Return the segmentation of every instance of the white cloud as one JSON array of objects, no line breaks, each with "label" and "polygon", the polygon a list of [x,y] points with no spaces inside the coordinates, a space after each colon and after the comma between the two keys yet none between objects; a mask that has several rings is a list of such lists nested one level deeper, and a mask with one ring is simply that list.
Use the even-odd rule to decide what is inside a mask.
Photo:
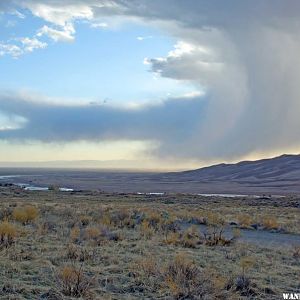
[{"label": "white cloud", "polygon": [[12,44],[6,44],[0,43],[0,56],[9,55],[13,57],[14,58],[18,58],[19,56],[23,54],[23,52],[22,48],[16,45]]},{"label": "white cloud", "polygon": [[136,39],[140,41],[143,41],[148,39],[152,39],[154,37],[152,36],[138,36]]},{"label": "white cloud", "polygon": [[[24,37],[22,38],[12,39],[10,43],[0,43],[0,57],[5,55],[9,55],[16,59],[17,58],[26,53],[32,52],[37,49],[42,49],[47,47],[47,43],[39,41],[37,38],[32,38]],[[12,42],[13,40],[15,43],[14,45]]]},{"label": "white cloud", "polygon": [[49,22],[56,25],[63,27],[67,24],[77,19],[87,19],[89,20],[93,18],[93,12],[91,6],[79,3],[69,4],[63,0],[59,3],[54,4],[48,3],[43,3],[43,1],[24,1],[23,4],[25,7],[31,10],[32,14]]},{"label": "white cloud", "polygon": [[56,42],[60,41],[63,42],[70,42],[74,41],[74,35],[75,31],[73,25],[71,24],[67,24],[61,29],[63,30],[58,30],[45,25],[41,28],[38,30],[37,35],[39,37],[46,35],[47,36]]},{"label": "white cloud", "polygon": [[97,22],[97,20],[94,16],[94,10],[111,9],[118,7],[115,1],[108,0],[94,1],[96,0],[82,1],[64,1],[53,3],[53,1],[34,1],[28,0],[22,2],[23,7],[29,9],[32,13],[34,15],[52,24],[53,26],[44,25],[43,27],[38,30],[37,36],[41,36],[45,35],[57,42],[70,42],[74,41],[76,32],[75,27],[75,22],[79,20],[89,21],[92,28],[105,28],[109,25],[105,22]]},{"label": "white cloud", "polygon": [[26,125],[27,121],[24,117],[14,114],[7,113],[0,111],[0,132],[3,131],[7,131],[20,129],[24,127]]},{"label": "white cloud", "polygon": [[183,41],[179,41],[174,46],[175,49],[169,52],[168,55],[169,58],[179,58],[185,54],[189,54],[196,50],[196,46],[189,43]]},{"label": "white cloud", "polygon": [[37,38],[33,38],[31,39],[27,37],[23,38],[20,38],[20,40],[23,46],[23,51],[27,52],[31,52],[36,49],[42,49],[47,47],[47,43],[39,41]]},{"label": "white cloud", "polygon": [[102,23],[91,23],[90,26],[92,28],[107,28],[108,26],[108,24],[104,22],[100,22]]}]

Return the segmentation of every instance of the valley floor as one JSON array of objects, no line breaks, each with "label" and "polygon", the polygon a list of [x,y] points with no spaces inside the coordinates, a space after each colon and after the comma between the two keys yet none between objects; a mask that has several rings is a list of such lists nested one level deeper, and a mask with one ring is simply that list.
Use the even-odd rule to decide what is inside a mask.
[{"label": "valley floor", "polygon": [[[300,220],[299,215],[300,199],[296,197],[270,199],[209,197],[180,194],[154,195],[144,195],[92,192],[23,191],[20,187],[0,187],[0,299],[205,299],[281,299],[284,292],[300,292]],[[281,242],[267,243],[271,238],[285,237]],[[247,239],[247,232],[251,232],[253,239]]]}]

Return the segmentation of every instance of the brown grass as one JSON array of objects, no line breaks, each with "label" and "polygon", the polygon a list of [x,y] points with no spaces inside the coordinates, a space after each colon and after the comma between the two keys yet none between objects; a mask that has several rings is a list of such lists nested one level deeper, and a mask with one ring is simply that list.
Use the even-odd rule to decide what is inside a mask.
[{"label": "brown grass", "polygon": [[7,221],[4,221],[0,223],[0,245],[2,245],[6,247],[11,246],[14,242],[17,236],[17,230],[16,226],[12,224]]},{"label": "brown grass", "polygon": [[76,226],[72,228],[70,232],[70,237],[71,241],[76,242],[74,243],[79,242],[80,236],[80,228],[77,226]]},{"label": "brown grass", "polygon": [[273,216],[267,215],[262,217],[262,223],[264,227],[264,228],[269,229],[278,229],[279,227],[279,225],[277,219]]},{"label": "brown grass", "polygon": [[13,218],[17,221],[25,225],[26,224],[27,224],[34,221],[38,216],[39,214],[38,210],[35,206],[29,205],[27,205],[23,207],[18,207],[14,209],[13,214]]},{"label": "brown grass", "polygon": [[87,277],[84,273],[81,266],[78,268],[74,267],[76,266],[66,265],[59,270],[57,275],[58,283],[64,295],[68,296],[79,297],[86,295],[89,290],[90,289],[92,284],[92,280]]},{"label": "brown grass", "polygon": [[250,226],[253,222],[253,221],[250,215],[246,214],[240,214],[239,216],[238,214],[237,220],[238,218],[238,222],[240,226],[246,228]]}]

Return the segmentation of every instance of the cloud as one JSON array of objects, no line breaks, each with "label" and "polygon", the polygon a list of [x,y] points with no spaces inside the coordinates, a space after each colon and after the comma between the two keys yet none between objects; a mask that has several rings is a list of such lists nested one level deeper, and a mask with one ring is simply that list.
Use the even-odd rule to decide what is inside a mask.
[{"label": "cloud", "polygon": [[2,130],[0,133],[0,139],[22,141],[29,140],[37,140],[47,142],[64,142],[80,140],[91,140],[95,141],[112,140],[129,140],[152,141],[160,145],[159,151],[174,155],[175,150],[184,153],[185,143],[190,143],[194,138],[195,132],[195,128],[200,125],[199,112],[206,102],[200,97],[195,97],[189,101],[184,98],[167,99],[161,103],[153,104],[149,104],[133,108],[129,107],[115,107],[107,105],[91,105],[87,104],[73,105],[66,105],[50,103],[49,99],[45,99],[41,96],[26,97],[20,94],[3,93],[0,97],[0,106],[3,114],[17,115],[27,120],[26,124],[21,128],[13,130]]},{"label": "cloud", "polygon": [[[74,41],[76,32],[74,24],[79,20],[92,21],[94,17],[93,9],[97,8],[99,12],[103,9],[117,6],[113,1],[68,1],[33,1],[29,0],[21,1],[16,0],[5,3],[0,2],[0,13],[3,12],[15,15],[20,19],[24,19],[25,15],[15,8],[17,7],[28,10],[35,16],[52,25],[44,25],[38,30],[36,35],[29,39],[33,41],[38,41],[36,39],[44,36],[48,37],[56,42],[70,42]],[[11,57],[16,58],[27,52],[31,52],[33,51],[27,51],[18,45],[14,44],[10,41],[0,43],[0,56],[7,54],[13,56]],[[103,22],[99,22],[96,19],[91,23],[91,27],[98,28],[102,28],[107,27],[107,24]],[[46,43],[39,42],[39,44],[32,45],[31,49],[45,48]],[[30,38],[22,38],[26,40]],[[26,48],[29,50],[30,47]]]},{"label": "cloud", "polygon": [[11,14],[19,18],[20,19],[25,19],[26,18],[25,14],[22,13],[17,10],[15,10],[10,13]]},{"label": "cloud", "polygon": [[26,1],[22,1],[23,7],[24,7],[30,10],[32,14],[46,21],[59,26],[63,27],[67,24],[71,23],[77,19],[93,19],[93,12],[91,6],[84,4],[84,1]]},{"label": "cloud", "polygon": [[91,23],[90,26],[92,28],[107,28],[108,26],[108,24],[104,22],[100,22],[102,23]]},{"label": "cloud", "polygon": [[[144,107],[135,110],[97,106],[73,107],[62,107],[30,103],[22,100],[10,99],[11,106],[2,96],[1,105],[7,108],[7,112],[19,114],[29,120],[24,129],[0,133],[3,138],[27,138],[60,140],[77,139],[118,139],[122,137],[157,140],[160,144],[158,155],[168,155],[202,158],[234,158],[241,157],[253,152],[280,151],[289,147],[299,147],[300,125],[299,116],[300,108],[299,95],[300,62],[298,58],[300,50],[300,1],[288,0],[266,0],[262,1],[244,0],[230,0],[222,2],[218,0],[151,0],[128,0],[112,1],[80,0],[52,1],[48,0],[28,1],[24,0],[21,4],[35,15],[50,23],[41,31],[53,38],[66,41],[74,38],[76,20],[87,20],[93,23],[101,22],[103,18],[118,18],[155,26],[179,41],[162,57],[149,58],[145,60],[151,71],[160,76],[191,83],[206,91],[205,97],[192,97],[193,101],[183,101],[179,99],[166,100],[163,104]],[[7,52],[16,57],[21,50],[12,44],[0,44],[0,55]],[[69,25],[70,31],[65,30]]]},{"label": "cloud", "polygon": [[8,44],[0,43],[0,57],[5,55],[9,55],[16,59],[23,55],[23,54],[32,52],[37,49],[42,49],[47,47],[47,43],[39,41],[37,38],[31,38],[26,37],[22,38],[18,38],[13,40],[12,42],[18,43],[16,44],[10,43]]},{"label": "cloud", "polygon": [[23,51],[26,52],[31,52],[36,49],[40,49],[45,48],[47,47],[47,43],[39,41],[38,39],[34,38],[31,39],[27,37],[25,38],[21,38],[20,41],[22,43],[23,47]]},{"label": "cloud", "polygon": [[15,130],[23,128],[26,124],[27,120],[24,118],[18,115],[12,114],[3,114],[0,110],[0,131],[6,132],[11,130]]},{"label": "cloud", "polygon": [[[127,7],[127,13],[143,18],[162,28],[185,44],[191,45],[185,48],[179,43],[164,57],[146,59],[152,70],[161,76],[194,83],[206,89],[209,99],[200,127],[196,128],[197,138],[186,146],[197,148],[192,155],[199,157],[238,158],[254,152],[284,151],[290,147],[299,147],[300,122],[297,116],[300,110],[299,95],[300,62],[297,57],[300,47],[298,36],[300,31],[299,13],[300,3],[293,1],[263,1],[254,4],[253,1],[226,1],[226,4],[219,1],[175,1],[154,1],[122,1]],[[192,154],[187,150],[187,155]]]},{"label": "cloud", "polygon": [[118,6],[114,1],[105,0],[99,1],[66,1],[23,1],[22,3],[23,7],[29,9],[32,14],[52,24],[53,26],[44,25],[43,27],[38,30],[37,36],[41,36],[45,35],[57,42],[72,42],[75,38],[75,22],[79,20],[88,21],[90,22],[90,27],[95,28],[105,28],[109,25],[105,22],[98,22],[94,17],[94,9],[98,9],[99,14],[102,9],[109,9]]},{"label": "cloud", "polygon": [[19,56],[23,54],[23,50],[18,46],[13,44],[8,44],[0,43],[0,57],[6,55],[10,55],[14,58],[18,58]]},{"label": "cloud", "polygon": [[152,36],[138,36],[137,39],[138,41],[142,41],[146,40],[151,39],[154,37]]},{"label": "cloud", "polygon": [[68,24],[64,26],[62,30],[58,30],[45,25],[41,28],[38,30],[37,35],[39,37],[41,37],[45,35],[47,36],[56,42],[60,41],[65,42],[70,42],[74,41],[74,36],[75,30],[72,24]]}]

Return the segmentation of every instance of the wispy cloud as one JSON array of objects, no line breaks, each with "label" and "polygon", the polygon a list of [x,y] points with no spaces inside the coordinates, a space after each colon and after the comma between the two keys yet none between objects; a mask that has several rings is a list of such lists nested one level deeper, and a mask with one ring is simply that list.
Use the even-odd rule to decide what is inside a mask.
[{"label": "wispy cloud", "polygon": [[23,54],[23,50],[19,46],[12,44],[0,43],[0,57],[6,55],[10,55],[14,58],[18,58],[19,56]]},{"label": "wispy cloud", "polygon": [[13,39],[10,43],[4,44],[6,43],[0,43],[0,57],[5,55],[9,55],[16,59],[23,55],[23,54],[32,52],[37,49],[42,49],[47,47],[47,43],[39,41],[37,38],[33,38],[23,37],[24,38],[19,38]]},{"label": "wispy cloud", "polygon": [[104,22],[99,22],[101,23],[90,23],[90,27],[93,28],[101,28],[99,29],[107,28],[108,26],[108,24]]},{"label": "wispy cloud", "polygon": [[38,30],[37,35],[38,37],[47,36],[56,42],[70,42],[74,41],[74,36],[75,30],[72,24],[67,24],[60,30],[55,29],[45,25],[41,28]]},{"label": "wispy cloud", "polygon": [[24,14],[17,10],[13,10],[10,14],[14,15],[19,18],[21,19],[25,19],[26,18],[25,14]]},{"label": "wispy cloud", "polygon": [[24,38],[20,38],[20,42],[22,43],[23,47],[23,51],[26,52],[31,52],[36,49],[42,49],[47,47],[47,43],[39,41],[37,38],[30,38],[26,37]]},{"label": "wispy cloud", "polygon": [[151,39],[154,37],[152,36],[138,36],[136,39],[140,41],[149,40],[147,39]]}]

